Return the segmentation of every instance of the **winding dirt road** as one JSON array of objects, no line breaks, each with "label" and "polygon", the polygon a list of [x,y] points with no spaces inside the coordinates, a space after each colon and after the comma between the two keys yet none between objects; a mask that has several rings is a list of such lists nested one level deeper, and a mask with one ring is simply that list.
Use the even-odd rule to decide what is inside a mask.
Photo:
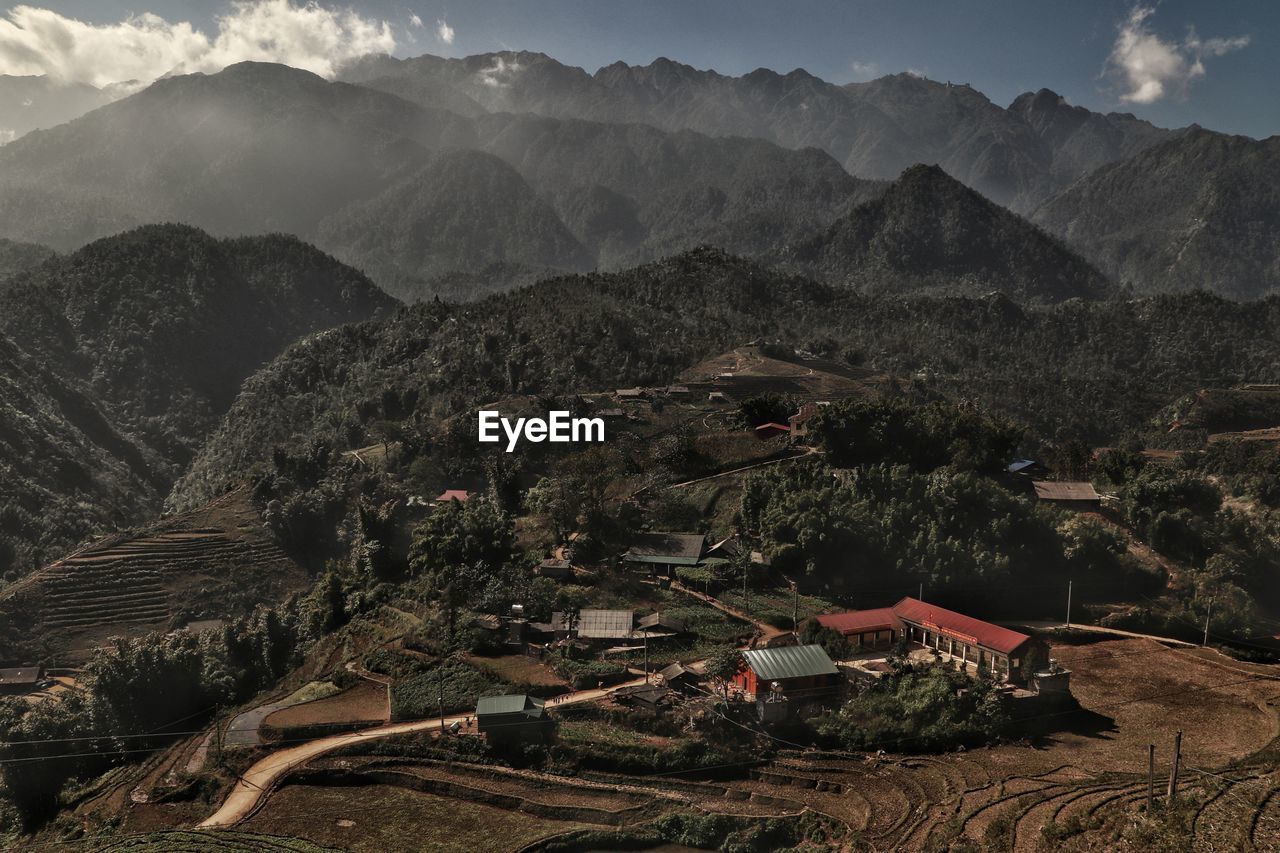
[{"label": "winding dirt road", "polygon": [[[465,713],[445,717],[395,723],[354,732],[320,738],[274,752],[255,763],[242,775],[217,811],[199,824],[198,828],[226,828],[234,825],[251,815],[266,798],[274,787],[286,774],[310,760],[348,745],[416,732],[439,730],[456,722],[462,723],[474,713]],[[601,699],[617,688],[643,685],[646,681],[642,678],[603,689],[584,690],[566,694],[546,703],[549,708]]]}]

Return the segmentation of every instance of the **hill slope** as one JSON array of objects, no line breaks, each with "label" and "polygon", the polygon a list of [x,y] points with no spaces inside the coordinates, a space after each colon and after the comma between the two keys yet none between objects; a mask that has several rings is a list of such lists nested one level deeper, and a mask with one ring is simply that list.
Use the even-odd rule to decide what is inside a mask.
[{"label": "hill slope", "polygon": [[0,286],[7,279],[18,273],[32,268],[54,256],[54,252],[47,247],[37,244],[14,241],[0,238]]},{"label": "hill slope", "polygon": [[948,176],[939,167],[917,166],[908,169],[881,197],[856,208],[824,232],[791,248],[781,256],[787,263],[830,282],[851,285],[866,293],[902,293],[925,290],[979,295],[996,289],[1021,302],[1052,303],[1075,297],[1090,299],[1106,298],[1112,291],[1104,277],[1084,261],[1022,218],[998,206]]},{"label": "hill slope", "polygon": [[1116,278],[1131,283],[1139,292],[1162,292],[1202,288],[1237,298],[1253,298],[1280,291],[1280,158],[1280,136],[1261,141],[1196,129],[1085,177],[1037,210],[1032,219],[1072,245]]},{"label": "hill slope", "polygon": [[[1005,297],[884,299],[798,279],[715,251],[700,250],[624,272],[557,278],[465,306],[417,304],[388,320],[339,329],[298,343],[246,382],[240,396],[169,498],[172,507],[191,506],[219,491],[222,484],[268,461],[270,448],[321,441],[338,450],[366,442],[375,423],[388,417],[420,430],[509,394],[544,395],[671,383],[684,369],[747,340],[779,341],[898,375],[925,374],[925,392],[977,400],[1021,418],[1041,436],[1074,435],[1099,442],[1144,425],[1171,397],[1204,384],[1208,374],[1271,381],[1280,376],[1280,343],[1267,331],[1280,317],[1280,298],[1249,307],[1200,294],[1127,302],[1072,302],[1036,309],[1021,309]],[[358,411],[360,422],[333,427],[325,412]],[[369,387],[385,389],[382,406],[358,406]]]}]

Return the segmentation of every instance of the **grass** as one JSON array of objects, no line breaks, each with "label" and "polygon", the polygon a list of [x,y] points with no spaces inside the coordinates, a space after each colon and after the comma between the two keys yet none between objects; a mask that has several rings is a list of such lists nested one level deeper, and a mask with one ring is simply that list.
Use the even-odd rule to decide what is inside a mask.
[{"label": "grass", "polygon": [[[793,593],[788,589],[752,589],[747,599],[743,597],[740,588],[730,588],[723,591],[719,597],[724,603],[743,610],[753,617],[786,631],[792,629],[793,613]],[[800,594],[798,598],[798,617],[801,622],[815,614],[842,609],[832,601],[816,596]]]},{"label": "grass", "polygon": [[305,853],[330,853],[335,848],[321,847],[304,840],[231,831],[204,832],[185,830],[165,831],[120,838],[103,842],[87,841],[79,849],[101,853],[116,853],[121,850],[133,853],[232,853],[256,853],[262,851]]},{"label": "grass", "polygon": [[517,849],[545,837],[585,826],[580,824],[547,820],[525,814],[386,785],[375,785],[355,788],[293,785],[281,789],[245,826],[256,831],[303,838],[315,844],[325,845],[360,853],[383,853],[398,850],[412,850],[426,853],[468,853],[476,850]]},{"label": "grass", "polygon": [[590,747],[601,745],[628,748],[652,745],[651,736],[599,720],[584,720],[582,721],[563,721],[558,728],[558,737],[564,744]]}]

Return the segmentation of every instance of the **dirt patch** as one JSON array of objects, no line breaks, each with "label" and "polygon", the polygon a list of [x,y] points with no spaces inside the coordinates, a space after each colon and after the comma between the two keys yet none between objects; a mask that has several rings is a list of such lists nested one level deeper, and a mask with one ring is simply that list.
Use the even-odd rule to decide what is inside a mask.
[{"label": "dirt patch", "polygon": [[265,718],[263,724],[268,727],[278,729],[317,725],[375,721],[384,722],[389,719],[389,704],[386,686],[367,681],[361,681],[355,686],[332,696],[298,704],[276,711]]}]

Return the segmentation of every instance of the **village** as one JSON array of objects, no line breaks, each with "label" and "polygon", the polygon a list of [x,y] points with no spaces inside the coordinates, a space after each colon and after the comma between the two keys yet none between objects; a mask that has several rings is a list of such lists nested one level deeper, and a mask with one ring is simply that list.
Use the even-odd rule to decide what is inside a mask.
[{"label": "village", "polygon": [[[743,515],[763,477],[787,478],[812,466],[817,483],[847,484],[857,469],[827,468],[834,451],[810,431],[821,414],[883,396],[893,380],[808,357],[776,358],[753,345],[698,366],[677,385],[585,394],[581,407],[604,421],[610,442],[647,448],[682,429],[702,461],[658,479],[606,473],[561,522],[533,496],[553,489],[536,479],[511,532],[511,568],[497,579],[455,574],[444,563],[357,606],[354,592],[343,593],[343,615],[275,682],[238,707],[187,733],[172,729],[136,763],[122,765],[75,794],[68,813],[86,829],[122,812],[129,832],[177,845],[191,831],[289,836],[346,849],[405,848],[416,824],[393,810],[436,815],[463,845],[479,846],[495,821],[511,834],[510,849],[595,849],[593,845],[688,845],[703,825],[742,835],[861,849],[1090,849],[1103,838],[1167,831],[1261,851],[1280,841],[1280,782],[1267,758],[1275,736],[1279,673],[1210,648],[1210,624],[1174,636],[1104,625],[1116,596],[1173,584],[1172,564],[1126,533],[1117,498],[1048,463],[1009,455],[987,476],[993,488],[1068,531],[1084,523],[1106,532],[1130,579],[1128,587],[1071,577],[1003,598],[916,583],[841,585],[821,567],[808,569]],[[244,490],[233,490],[213,504],[138,537],[100,543],[37,575],[16,593],[51,610],[30,629],[64,648],[47,664],[0,669],[0,691],[32,703],[58,703],[75,694],[90,651],[122,633],[205,645],[234,630],[207,598],[190,599],[177,627],[163,590],[249,577],[265,556],[282,566],[276,581],[306,589],[278,546],[262,539]],[[500,519],[483,478],[435,474],[440,490],[409,496],[384,513],[381,548],[427,567],[435,542],[421,531],[470,530],[463,542],[490,540]],[[592,503],[649,506],[649,520],[610,540],[590,531]],[[155,577],[155,593],[122,596],[114,609],[81,605],[114,585],[120,577]],[[378,443],[349,454],[358,469],[391,469],[398,449]],[[203,561],[191,580],[153,570],[200,553],[219,556],[227,568]],[[864,555],[841,551],[833,565],[856,565]]]}]

